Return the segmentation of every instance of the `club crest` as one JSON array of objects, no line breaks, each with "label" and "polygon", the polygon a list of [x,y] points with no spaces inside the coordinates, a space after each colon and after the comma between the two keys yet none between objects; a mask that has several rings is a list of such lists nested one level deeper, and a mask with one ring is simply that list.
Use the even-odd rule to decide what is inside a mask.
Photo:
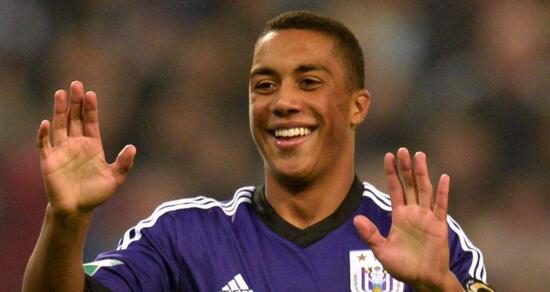
[{"label": "club crest", "polygon": [[404,291],[404,284],[390,276],[390,274],[386,271],[378,260],[374,256],[371,250],[356,250],[354,251],[350,251],[350,288],[352,292],[399,292]]}]

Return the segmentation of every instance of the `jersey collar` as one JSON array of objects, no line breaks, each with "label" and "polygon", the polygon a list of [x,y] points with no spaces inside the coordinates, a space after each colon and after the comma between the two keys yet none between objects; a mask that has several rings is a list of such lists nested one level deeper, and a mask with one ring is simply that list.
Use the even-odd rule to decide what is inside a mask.
[{"label": "jersey collar", "polygon": [[273,231],[284,238],[303,248],[308,246],[321,239],[331,232],[339,227],[351,217],[359,205],[364,189],[363,184],[356,176],[344,200],[335,212],[319,222],[305,229],[300,229],[292,225],[279,216],[268,202],[265,196],[265,188],[263,185],[257,188],[253,194],[252,207],[256,215]]}]

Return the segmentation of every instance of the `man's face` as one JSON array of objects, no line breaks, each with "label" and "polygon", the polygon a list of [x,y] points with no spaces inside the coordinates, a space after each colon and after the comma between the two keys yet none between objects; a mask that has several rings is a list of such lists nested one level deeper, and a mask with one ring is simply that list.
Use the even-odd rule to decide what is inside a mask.
[{"label": "man's face", "polygon": [[353,161],[354,126],[361,121],[367,110],[362,107],[358,118],[355,96],[360,92],[349,90],[344,64],[340,57],[336,55],[332,39],[322,34],[308,30],[288,29],[270,32],[258,40],[254,53],[249,88],[249,110],[252,135],[263,157],[267,175],[290,180],[306,181],[325,175],[332,175],[331,170],[337,169],[336,165],[341,161]]}]

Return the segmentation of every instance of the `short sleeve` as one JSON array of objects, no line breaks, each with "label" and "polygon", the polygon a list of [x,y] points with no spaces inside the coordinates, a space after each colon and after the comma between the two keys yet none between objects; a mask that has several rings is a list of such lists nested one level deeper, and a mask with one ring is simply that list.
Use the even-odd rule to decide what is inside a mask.
[{"label": "short sleeve", "polygon": [[448,216],[447,220],[449,227],[450,259],[450,268],[462,284],[466,291],[495,291],[487,285],[487,275],[482,252],[471,242],[457,222],[452,217]]},{"label": "short sleeve", "polygon": [[145,219],[129,230],[120,241],[116,250],[100,254],[93,262],[84,264],[85,273],[99,283],[112,291],[177,291],[179,277],[176,248],[175,223],[169,213],[159,217]]}]

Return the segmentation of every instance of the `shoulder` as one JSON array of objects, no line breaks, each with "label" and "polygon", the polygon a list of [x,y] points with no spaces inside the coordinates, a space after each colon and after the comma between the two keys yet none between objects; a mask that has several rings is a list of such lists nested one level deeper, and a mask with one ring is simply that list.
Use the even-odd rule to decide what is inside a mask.
[{"label": "shoulder", "polygon": [[[462,282],[470,278],[477,279],[486,282],[486,273],[483,256],[482,252],[472,242],[454,218],[447,214],[447,223],[449,227],[449,239],[451,263],[455,272]],[[367,209],[367,216],[381,228],[383,232],[388,232],[391,222],[391,214],[392,208],[390,196],[384,193],[368,182],[363,182],[364,188],[362,196],[362,201]]]},{"label": "shoulder", "polygon": [[238,189],[230,200],[219,200],[205,196],[199,196],[175,200],[166,202],[158,206],[150,217],[151,219],[158,218],[166,214],[191,212],[193,211],[208,210],[213,209],[218,210],[228,216],[232,216],[242,203],[251,203],[252,197],[255,190],[255,186],[246,186]]},{"label": "shoulder", "polygon": [[362,195],[364,200],[373,204],[378,208],[382,210],[390,213],[392,209],[391,202],[389,195],[381,191],[373,185],[367,182],[363,181],[362,183],[364,187],[363,193]]},{"label": "shoulder", "polygon": [[119,242],[117,249],[126,249],[130,243],[140,240],[145,233],[150,233],[153,237],[162,236],[169,236],[177,230],[181,230],[182,224],[184,224],[186,229],[208,225],[210,221],[226,217],[230,218],[234,216],[243,204],[251,204],[255,186],[246,186],[238,189],[230,200],[219,200],[205,196],[200,196],[169,201],[163,203],[157,207],[151,215],[134,226],[127,231]]}]

